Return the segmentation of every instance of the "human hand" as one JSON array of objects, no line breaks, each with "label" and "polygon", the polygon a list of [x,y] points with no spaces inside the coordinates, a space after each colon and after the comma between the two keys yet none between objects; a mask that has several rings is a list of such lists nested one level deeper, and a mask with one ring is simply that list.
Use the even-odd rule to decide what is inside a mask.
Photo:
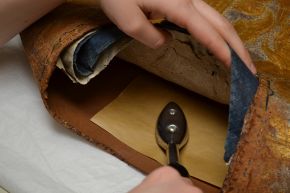
[{"label": "human hand", "polygon": [[163,166],[165,167],[158,168],[145,178],[143,182],[128,193],[177,193],[175,192],[184,193],[202,193],[202,191],[193,185],[190,179],[182,177],[180,175],[176,170],[171,167],[167,166]]},{"label": "human hand", "polygon": [[111,20],[114,23],[125,33],[130,36],[152,48],[157,48],[163,45],[170,38],[170,34],[163,30],[155,28],[148,19],[156,19],[165,18],[169,21],[181,27],[186,28],[191,35],[207,48],[220,60],[228,67],[231,63],[231,56],[228,44],[231,46],[254,74],[256,73],[256,69],[252,61],[248,52],[245,48],[237,33],[231,24],[220,14],[202,0],[121,0],[100,0],[100,4],[103,10]]}]

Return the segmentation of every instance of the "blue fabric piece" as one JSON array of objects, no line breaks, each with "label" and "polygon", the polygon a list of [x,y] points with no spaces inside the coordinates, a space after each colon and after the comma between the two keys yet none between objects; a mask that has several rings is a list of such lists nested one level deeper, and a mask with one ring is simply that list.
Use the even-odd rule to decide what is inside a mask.
[{"label": "blue fabric piece", "polygon": [[254,97],[259,84],[258,80],[255,75],[253,75],[236,53],[232,49],[231,52],[232,61],[231,68],[231,89],[230,93],[229,116],[229,121],[226,140],[225,144],[225,148],[224,161],[229,162],[231,157],[235,153],[240,137],[241,132],[243,125],[244,119],[247,111]]},{"label": "blue fabric piece", "polygon": [[73,66],[75,73],[77,76],[86,77],[90,75],[94,72],[95,67],[100,56],[105,50],[114,45],[114,43],[121,39],[127,36],[116,27],[114,26],[108,26],[110,27],[103,28],[88,36],[83,40],[79,43],[74,53],[73,60]]}]

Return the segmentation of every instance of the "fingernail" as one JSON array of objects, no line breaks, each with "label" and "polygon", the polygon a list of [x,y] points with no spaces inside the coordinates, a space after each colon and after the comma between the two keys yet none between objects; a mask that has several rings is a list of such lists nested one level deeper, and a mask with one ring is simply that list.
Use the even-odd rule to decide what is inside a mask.
[{"label": "fingernail", "polygon": [[257,73],[256,67],[255,66],[253,62],[251,61],[250,60],[248,67],[253,74],[256,75]]},{"label": "fingernail", "polygon": [[157,41],[154,45],[153,48],[158,48],[165,44],[166,41],[165,38],[162,38],[158,40]]},{"label": "fingernail", "polygon": [[154,45],[153,49],[154,48],[158,48],[162,46],[172,39],[172,37],[170,33],[166,31],[161,30],[160,32],[162,33],[162,36],[158,39]]}]

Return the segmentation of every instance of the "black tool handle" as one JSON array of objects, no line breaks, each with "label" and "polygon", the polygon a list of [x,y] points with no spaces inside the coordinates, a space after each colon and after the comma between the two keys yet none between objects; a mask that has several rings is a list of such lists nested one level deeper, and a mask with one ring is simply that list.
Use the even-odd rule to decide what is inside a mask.
[{"label": "black tool handle", "polygon": [[184,28],[182,28],[173,23],[166,20],[165,20],[160,23],[156,23],[155,26],[158,27],[165,29],[177,31],[185,34],[189,34],[189,32]]},{"label": "black tool handle", "polygon": [[182,177],[186,177],[189,178],[190,176],[186,168],[182,165],[177,162],[173,163],[170,163],[169,166],[170,166],[177,170]]}]

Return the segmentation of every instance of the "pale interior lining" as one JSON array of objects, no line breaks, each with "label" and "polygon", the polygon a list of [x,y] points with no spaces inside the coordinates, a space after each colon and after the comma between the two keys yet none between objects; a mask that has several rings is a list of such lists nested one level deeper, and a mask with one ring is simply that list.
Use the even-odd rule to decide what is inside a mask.
[{"label": "pale interior lining", "polygon": [[166,156],[158,146],[155,140],[155,130],[157,117],[165,105],[170,101],[174,101],[180,105],[183,109],[187,118],[189,133],[189,139],[188,143],[182,151],[181,156],[181,161],[188,169],[191,175],[209,183],[221,187],[227,171],[227,167],[223,161],[224,143],[226,135],[227,121],[227,113],[226,106],[223,106],[198,95],[192,94],[165,81],[151,75],[147,76],[142,75],[134,80],[120,95],[102,110],[97,113],[91,120],[98,125],[103,128],[121,141],[137,151],[156,160],[162,164],[166,164]]}]

